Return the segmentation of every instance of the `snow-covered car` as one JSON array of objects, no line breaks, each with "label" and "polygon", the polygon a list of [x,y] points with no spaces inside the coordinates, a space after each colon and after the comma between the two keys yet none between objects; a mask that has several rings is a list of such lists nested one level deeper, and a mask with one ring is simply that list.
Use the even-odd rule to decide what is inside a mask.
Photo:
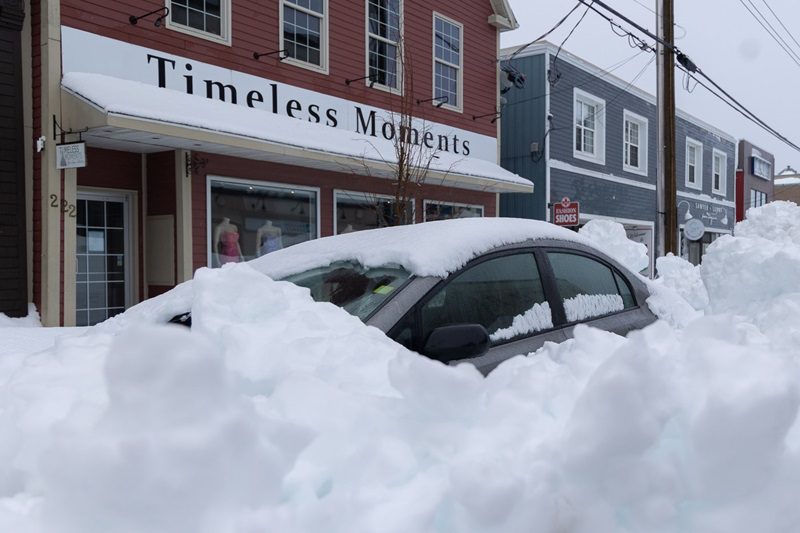
[{"label": "snow-covered car", "polygon": [[[570,338],[575,325],[586,324],[623,335],[656,321],[645,301],[650,294],[643,280],[600,251],[578,233],[540,221],[503,218],[469,218],[433,222],[350,233],[309,241],[265,255],[250,262],[251,266],[277,280],[284,280],[309,289],[314,300],[336,304],[411,350],[446,363],[470,362],[485,374],[510,357],[535,351],[547,341],[560,342]],[[189,314],[172,319],[176,322],[186,322]]]}]

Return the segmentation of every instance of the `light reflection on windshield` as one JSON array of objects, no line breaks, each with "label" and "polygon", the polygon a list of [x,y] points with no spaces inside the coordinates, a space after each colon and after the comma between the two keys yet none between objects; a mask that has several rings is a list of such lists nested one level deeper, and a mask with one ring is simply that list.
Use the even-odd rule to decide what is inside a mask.
[{"label": "light reflection on windshield", "polygon": [[288,276],[285,280],[309,289],[315,301],[332,303],[343,308],[351,314],[365,321],[372,312],[410,278],[411,274],[399,266],[389,265],[373,268],[366,268],[354,262],[336,262],[327,266]]}]

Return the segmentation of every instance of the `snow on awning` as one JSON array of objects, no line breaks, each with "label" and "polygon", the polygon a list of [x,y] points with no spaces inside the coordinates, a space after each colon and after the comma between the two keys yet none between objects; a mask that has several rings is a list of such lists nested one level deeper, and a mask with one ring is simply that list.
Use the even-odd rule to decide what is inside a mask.
[{"label": "snow on awning", "polygon": [[[75,129],[90,128],[84,135],[90,145],[105,148],[150,153],[172,148],[207,152],[355,174],[389,178],[393,176],[392,161],[396,161],[393,142],[358,133],[333,129],[260,110],[199,97],[141,83],[97,74],[71,72],[64,75],[61,83],[66,97],[63,106],[65,124]],[[528,180],[506,170],[493,162],[446,152],[438,152],[431,162],[425,183],[492,192],[533,192],[533,184]]]}]

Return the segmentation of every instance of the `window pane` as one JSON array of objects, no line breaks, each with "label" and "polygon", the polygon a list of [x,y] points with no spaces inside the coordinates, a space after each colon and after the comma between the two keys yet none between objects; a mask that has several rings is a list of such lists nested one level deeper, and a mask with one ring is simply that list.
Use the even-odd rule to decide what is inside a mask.
[{"label": "window pane", "polygon": [[105,225],[105,204],[101,201],[90,201],[86,201],[88,226],[101,227]]},{"label": "window pane", "polygon": [[317,197],[315,192],[284,187],[253,185],[219,181],[211,181],[211,240],[208,244],[213,266],[220,266],[225,263],[252,259],[278,249],[317,237]]},{"label": "window pane", "polygon": [[412,223],[414,219],[414,211],[413,200],[402,210],[397,208],[393,199],[382,198],[362,193],[349,193],[343,192],[336,195],[337,234],[389,226],[400,224],[397,217],[405,217],[404,223]]},{"label": "window pane", "polygon": [[485,261],[470,268],[453,279],[421,308],[423,339],[427,337],[435,328],[446,325],[475,323],[484,325],[494,341],[499,342],[553,327],[551,313],[544,296],[536,264],[532,254],[515,254]]},{"label": "window pane", "polygon": [[481,217],[483,216],[483,208],[480,206],[458,206],[449,204],[435,203],[426,203],[425,210],[425,221],[430,221],[447,219]]},{"label": "window pane", "polygon": [[573,322],[607,314],[624,309],[623,299],[618,291],[612,270],[605,265],[587,257],[575,254],[556,252],[548,252],[548,256],[555,275],[558,289],[563,302],[568,321]]}]

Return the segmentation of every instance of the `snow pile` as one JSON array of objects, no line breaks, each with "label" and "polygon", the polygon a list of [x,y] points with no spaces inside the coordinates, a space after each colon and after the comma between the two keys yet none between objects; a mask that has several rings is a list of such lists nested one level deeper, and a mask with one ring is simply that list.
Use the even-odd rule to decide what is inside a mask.
[{"label": "snow pile", "polygon": [[3,313],[0,313],[0,328],[11,327],[41,327],[41,323],[39,314],[34,304],[30,303],[28,305],[28,316],[17,318],[10,317]]},{"label": "snow pile", "polygon": [[800,292],[800,207],[790,202],[773,202],[759,208],[748,210],[746,219],[735,226],[735,237],[725,236],[718,239],[710,246],[701,266],[701,274],[709,295],[711,309],[715,312],[731,312],[755,316],[775,299],[787,297]]},{"label": "snow pile", "polygon": [[587,318],[601,316],[624,309],[624,304],[621,296],[617,294],[579,294],[571,298],[565,299],[563,303],[567,319],[569,322],[585,320]]},{"label": "snow pile", "polygon": [[592,219],[579,229],[579,234],[590,240],[593,244],[633,272],[639,272],[647,268],[649,264],[646,245],[629,240],[622,225],[614,221],[599,219]]},{"label": "snow pile", "polygon": [[694,265],[682,258],[671,254],[656,259],[656,270],[658,274],[658,280],[665,286],[678,294],[691,304],[695,310],[703,310],[709,305],[709,297],[700,273],[700,267]]},{"label": "snow pile", "polygon": [[527,310],[524,314],[513,317],[511,326],[505,328],[499,329],[490,335],[491,341],[497,341],[510,339],[516,336],[532,332],[545,330],[553,327],[552,316],[551,310],[548,302],[534,304],[531,309]]},{"label": "snow pile", "polygon": [[[692,316],[682,328],[662,320],[625,338],[579,325],[570,341],[546,345],[533,356],[511,358],[484,379],[471,365],[449,367],[413,354],[333,305],[313,303],[307,290],[270,279],[246,263],[198,272],[194,281],[107,324],[60,337],[45,351],[4,352],[0,360],[0,531],[19,533],[184,533],[325,532],[618,533],[794,532],[800,530],[796,491],[800,478],[800,301],[794,280],[756,270],[778,261],[784,274],[797,262],[799,212],[777,207],[775,214],[785,223],[768,228],[754,216],[739,236],[720,239],[711,246],[700,271],[709,288],[708,314],[703,316],[661,282],[655,299],[674,317]],[[154,319],[189,304],[193,314],[194,328],[151,324]],[[709,264],[715,262],[735,279],[723,283]],[[50,328],[5,328],[28,331],[31,339]],[[757,294],[747,286],[758,278],[764,291]],[[676,264],[668,278],[686,269]]]}]

